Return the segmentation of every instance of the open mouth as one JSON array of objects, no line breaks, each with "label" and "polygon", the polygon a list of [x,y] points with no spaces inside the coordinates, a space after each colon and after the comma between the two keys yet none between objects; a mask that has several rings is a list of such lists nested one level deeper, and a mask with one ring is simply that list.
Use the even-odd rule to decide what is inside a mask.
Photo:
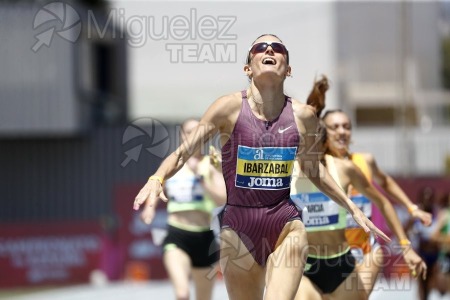
[{"label": "open mouth", "polygon": [[339,139],[337,140],[339,144],[343,145],[347,145],[347,140],[345,139]]},{"label": "open mouth", "polygon": [[268,65],[275,65],[276,63],[275,59],[271,58],[272,57],[266,57],[268,58],[264,58],[262,62],[263,64]]}]

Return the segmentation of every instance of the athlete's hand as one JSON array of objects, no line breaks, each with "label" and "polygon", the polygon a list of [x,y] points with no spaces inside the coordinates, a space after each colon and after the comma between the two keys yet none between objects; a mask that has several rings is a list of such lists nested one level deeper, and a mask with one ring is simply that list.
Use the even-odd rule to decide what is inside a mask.
[{"label": "athlete's hand", "polygon": [[133,209],[135,210],[139,210],[140,206],[145,203],[146,206],[154,207],[157,202],[158,198],[166,202],[169,200],[164,193],[161,183],[157,180],[149,180],[140,191],[136,197],[134,202]]},{"label": "athlete's hand", "polygon": [[217,170],[221,172],[222,171],[221,168],[222,160],[221,153],[215,149],[215,147],[211,145],[209,148],[209,156],[211,165],[213,165],[216,169]]},{"label": "athlete's hand", "polygon": [[410,245],[403,247],[403,252],[402,250],[403,257],[409,268],[411,272],[411,275],[415,278],[419,278],[421,274],[424,281],[426,278],[427,272],[427,268],[426,264],[416,252],[412,249]]},{"label": "athlete's hand", "polygon": [[148,225],[153,221],[155,214],[155,207],[153,206],[145,205],[141,213],[140,217],[143,222]]},{"label": "athlete's hand", "polygon": [[386,235],[369,220],[360,209],[358,209],[354,212],[353,212],[352,216],[356,223],[366,231],[364,232],[372,232],[375,236],[375,237],[379,236],[380,237],[387,242],[389,242],[392,240]]},{"label": "athlete's hand", "polygon": [[417,208],[411,212],[411,216],[415,219],[420,220],[422,224],[426,226],[430,226],[432,222],[432,215],[429,213]]}]

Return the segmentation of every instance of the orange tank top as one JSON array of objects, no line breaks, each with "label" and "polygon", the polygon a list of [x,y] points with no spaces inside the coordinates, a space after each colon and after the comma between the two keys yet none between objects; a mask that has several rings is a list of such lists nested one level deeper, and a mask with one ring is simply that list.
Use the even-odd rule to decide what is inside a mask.
[{"label": "orange tank top", "polygon": [[[348,213],[347,224],[347,228],[345,234],[350,247],[357,248],[361,248],[365,254],[371,252],[370,234],[365,232],[363,229],[356,225],[352,217]],[[364,196],[355,189],[350,186],[350,197],[360,209],[364,212],[366,216],[370,218],[372,213],[372,205],[370,201]],[[354,153],[349,157],[355,165],[358,166],[369,182],[373,181],[372,180],[372,173],[370,168],[365,159],[363,154],[359,153]]]}]

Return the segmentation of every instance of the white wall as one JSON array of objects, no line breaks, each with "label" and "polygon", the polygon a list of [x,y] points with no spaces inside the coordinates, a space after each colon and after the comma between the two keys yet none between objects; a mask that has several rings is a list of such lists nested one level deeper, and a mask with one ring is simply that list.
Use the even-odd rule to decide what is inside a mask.
[{"label": "white wall", "polygon": [[[235,22],[228,31],[228,35],[236,35],[233,39],[224,41],[214,37],[211,41],[187,38],[176,42],[173,38],[158,41],[149,36],[137,47],[128,47],[129,69],[129,94],[130,103],[129,118],[133,120],[142,117],[150,117],[165,121],[178,121],[191,116],[200,116],[211,103],[220,96],[246,88],[249,83],[243,72],[246,53],[249,46],[256,37],[264,33],[275,33],[282,39],[290,51],[290,63],[293,70],[293,78],[286,78],[285,89],[287,94],[299,100],[304,101],[312,85],[314,77],[324,74],[328,75],[332,83],[336,74],[333,8],[333,2],[240,2],[236,1],[228,2],[188,2],[111,1],[111,7],[117,10],[121,9],[123,24],[128,25],[139,33],[142,22],[142,18],[155,21],[157,31],[161,32],[164,17],[172,21],[177,15],[192,20],[191,9],[195,10],[198,19],[208,16],[217,21],[221,17],[236,18]],[[221,43],[236,46],[236,60],[217,63],[171,62],[167,45],[172,43],[202,45],[215,47]],[[337,85],[332,87],[328,95],[329,107],[336,106]]]},{"label": "white wall", "polygon": [[[375,156],[378,166],[383,170],[392,175],[410,176],[445,175],[445,164],[446,158],[450,153],[450,128],[444,127],[436,127],[429,131],[423,131],[419,129],[414,129],[410,131],[411,139],[411,145],[404,145],[402,135],[404,132],[399,128],[355,129],[352,138],[351,150],[357,152],[367,152],[371,153]],[[399,155],[406,151],[411,151],[410,155],[411,159],[409,167],[410,174],[406,173]]]}]

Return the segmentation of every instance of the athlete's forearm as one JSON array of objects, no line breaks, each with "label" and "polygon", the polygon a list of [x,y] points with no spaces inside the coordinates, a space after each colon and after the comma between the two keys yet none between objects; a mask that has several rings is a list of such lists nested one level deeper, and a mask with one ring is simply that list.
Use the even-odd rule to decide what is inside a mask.
[{"label": "athlete's forearm", "polygon": [[381,186],[391,197],[395,202],[399,203],[405,207],[408,211],[411,217],[419,220],[426,226],[431,225],[432,219],[432,215],[429,213],[420,209],[417,205],[414,204],[400,187],[394,180],[393,178],[387,175],[382,176],[378,176],[383,179],[381,182]]},{"label": "athlete's forearm", "polygon": [[341,206],[345,208],[349,213],[353,214],[357,208],[357,207],[347,196],[334,180],[323,165],[317,161],[319,165],[318,170],[320,174],[312,174],[306,163],[300,163],[303,173],[325,194],[331,199]]},{"label": "athlete's forearm", "polygon": [[386,199],[379,204],[377,206],[380,211],[384,217],[389,227],[394,234],[398,239],[399,241],[403,240],[407,240],[407,236],[399,219],[394,208],[390,202]]},{"label": "athlete's forearm", "polygon": [[410,208],[414,206],[414,205],[409,198],[400,187],[394,180],[393,178],[388,175],[386,175],[386,179],[381,182],[381,186],[393,200],[402,205],[409,210]]},{"label": "athlete's forearm", "polygon": [[182,168],[188,157],[183,157],[183,156],[182,152],[177,150],[178,151],[176,151],[172,153],[165,159],[163,161],[157,170],[153,175],[161,177],[163,181],[165,181],[171,177]]}]

